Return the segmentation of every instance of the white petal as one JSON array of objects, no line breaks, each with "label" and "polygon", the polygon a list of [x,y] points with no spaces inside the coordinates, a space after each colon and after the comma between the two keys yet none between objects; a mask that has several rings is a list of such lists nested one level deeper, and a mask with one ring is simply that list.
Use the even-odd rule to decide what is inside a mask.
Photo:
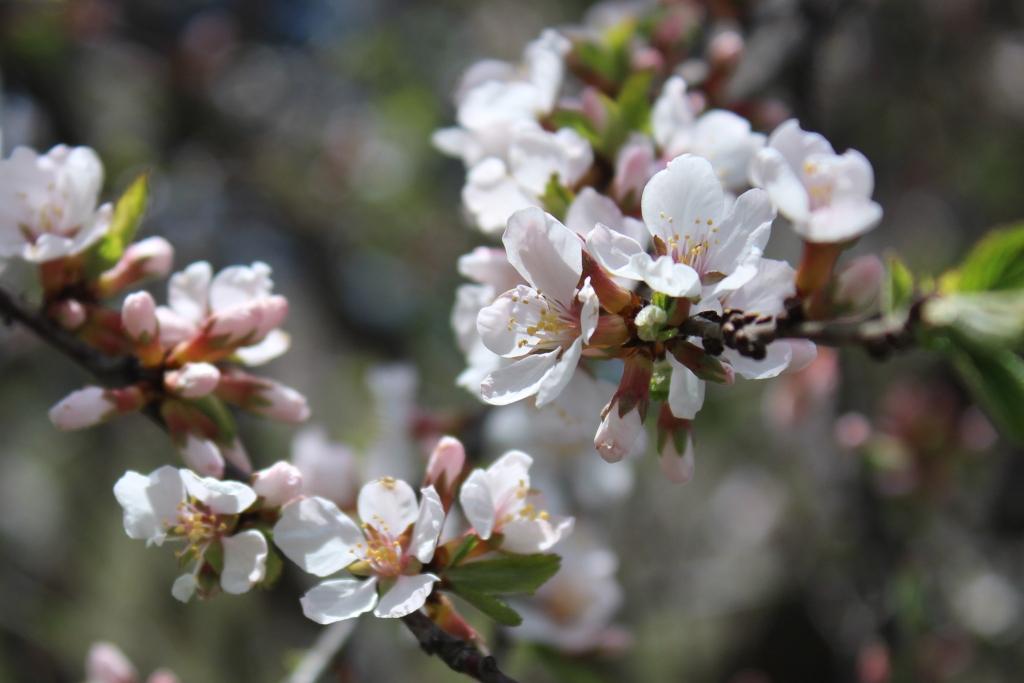
[{"label": "white petal", "polygon": [[794,224],[794,230],[804,239],[810,242],[827,243],[843,242],[854,239],[873,229],[881,220],[883,213],[882,208],[875,201],[850,199],[834,202],[829,206],[812,211],[808,224]]},{"label": "white petal", "polygon": [[256,501],[257,495],[249,486],[240,482],[219,480],[208,477],[201,478],[189,470],[181,469],[181,475],[189,495],[209,506],[212,511],[219,514],[238,514],[250,507]]},{"label": "white petal", "polygon": [[234,355],[244,364],[248,366],[256,366],[264,364],[282,355],[289,349],[291,340],[290,335],[282,330],[274,329],[262,341],[257,344],[237,349]]},{"label": "white petal", "polygon": [[259,531],[252,529],[225,538],[221,541],[224,553],[224,565],[220,578],[221,587],[228,594],[243,594],[265,577],[268,548],[266,537]]},{"label": "white petal", "polygon": [[697,297],[701,294],[700,276],[693,268],[685,264],[676,262],[667,254],[645,264],[644,281],[654,290],[668,295],[672,297],[691,298]]},{"label": "white petal", "polygon": [[642,247],[636,240],[622,233],[613,230],[603,224],[598,224],[588,234],[586,243],[588,253],[595,258],[602,267],[615,275],[636,280],[642,280],[646,270],[646,264],[651,260]]},{"label": "white petal", "polygon": [[786,341],[778,340],[769,344],[766,349],[766,358],[759,360],[744,356],[731,349],[726,349],[722,356],[737,373],[746,379],[755,380],[767,379],[775,377],[782,373],[789,365],[792,355],[792,349]]},{"label": "white petal", "polygon": [[569,348],[565,350],[540,381],[537,389],[536,402],[536,407],[540,408],[557,398],[573,377],[581,357],[583,342],[582,338],[577,338]]},{"label": "white petal", "polygon": [[180,576],[173,582],[171,592],[173,597],[181,602],[186,603],[190,601],[194,594],[197,588],[197,582],[196,578],[193,574],[189,573]]},{"label": "white petal", "polygon": [[432,574],[422,574],[418,575],[403,575],[398,577],[395,583],[380,599],[374,611],[375,616],[382,618],[400,618],[418,610],[424,605],[433,588],[434,583],[439,582],[440,578]]},{"label": "white petal", "polygon": [[232,266],[224,269],[215,276],[210,284],[209,295],[210,310],[214,313],[220,313],[255,302],[272,295],[273,283],[270,277],[271,269],[266,263],[256,262],[249,266]]},{"label": "white petal", "polygon": [[498,158],[488,157],[471,168],[462,191],[462,198],[464,206],[473,217],[478,227],[487,234],[499,234],[505,229],[509,219],[515,212],[523,208],[537,205],[537,200],[520,188],[519,184],[508,174],[504,162]]},{"label": "white petal", "polygon": [[617,204],[611,198],[599,193],[591,187],[587,186],[581,190],[570,205],[566,214],[565,226],[585,238],[599,223],[616,228],[622,224],[623,216]]},{"label": "white petal", "polygon": [[693,111],[686,94],[686,83],[681,77],[675,76],[665,82],[661,92],[653,107],[651,117],[651,124],[654,138],[660,148],[665,149],[679,131],[688,128],[693,122]]},{"label": "white petal", "polygon": [[804,185],[797,173],[787,162],[780,152],[769,147],[760,151],[751,163],[751,180],[754,185],[764,189],[779,212],[796,224],[808,220],[810,209],[810,198]]},{"label": "white petal", "polygon": [[713,246],[706,270],[728,275],[748,260],[754,252],[762,253],[769,239],[771,227],[775,217],[775,211],[766,192],[759,189],[752,189],[742,194],[733,205],[730,212],[722,222],[716,235],[718,242]]},{"label": "white petal", "polygon": [[304,615],[308,618],[320,624],[328,624],[356,617],[373,609],[377,602],[377,580],[372,578],[367,580],[341,579],[323,582],[308,591],[300,600]]},{"label": "white petal", "polygon": [[501,546],[502,550],[513,553],[522,554],[545,552],[571,533],[574,523],[574,517],[556,517],[548,520],[536,519],[534,520],[519,518],[505,524],[502,528],[503,539]]},{"label": "white petal", "polygon": [[416,522],[418,515],[418,507],[415,493],[411,486],[404,481],[388,477],[384,477],[365,484],[359,492],[357,504],[358,514],[361,521],[394,538],[402,534],[408,527]]},{"label": "white petal", "polygon": [[645,187],[641,202],[642,214],[649,231],[669,245],[684,244],[686,235],[694,235],[693,241],[700,242],[707,225],[720,223],[725,206],[725,196],[721,185],[708,160],[690,155],[685,155],[672,160],[665,169],[656,174]]},{"label": "white petal", "polygon": [[542,196],[552,176],[556,176],[561,184],[572,187],[589,168],[593,160],[593,154],[589,143],[573,129],[565,128],[554,133],[548,132],[536,126],[530,125],[516,132],[509,149],[509,160],[512,174],[520,185],[535,196]]},{"label": "white petal", "polygon": [[672,374],[670,382],[668,401],[672,414],[679,419],[693,419],[703,405],[705,392],[705,382],[699,378],[670,354],[665,355],[672,369]]},{"label": "white petal", "polygon": [[520,285],[498,297],[494,302],[480,310],[477,316],[476,326],[480,339],[489,350],[504,357],[517,357],[525,355],[547,343],[550,349],[550,337],[541,321],[552,314],[558,315],[559,306],[529,286]]},{"label": "white petal", "polygon": [[281,516],[273,529],[273,541],[284,554],[304,570],[317,576],[328,576],[357,560],[354,550],[356,544],[364,542],[364,536],[356,523],[338,509],[331,501],[318,497],[311,497],[291,502],[283,508]]},{"label": "white petal", "polygon": [[162,543],[165,537],[165,529],[176,522],[178,507],[185,499],[185,488],[178,470],[169,466],[164,466],[151,473],[148,477],[133,471],[126,472],[114,486],[114,493],[117,500],[123,508],[123,521],[125,532],[130,538],[147,541],[158,545]]},{"label": "white petal", "polygon": [[576,299],[581,305],[581,309],[579,314],[580,322],[580,336],[585,343],[589,341],[597,326],[600,310],[600,302],[588,276],[583,285],[577,293]]},{"label": "white petal", "polygon": [[506,366],[493,371],[485,378],[480,387],[480,396],[486,402],[492,405],[507,405],[537,393],[548,372],[557,362],[561,349],[556,349],[551,352],[526,356]]},{"label": "white petal", "polygon": [[168,300],[170,308],[181,317],[195,324],[201,322],[206,316],[208,312],[208,294],[210,282],[212,278],[212,268],[208,262],[202,261],[189,265],[186,269],[171,276],[168,287]]},{"label": "white petal", "polygon": [[444,508],[440,498],[433,485],[421,489],[421,500],[417,519],[414,526],[410,549],[415,557],[422,563],[427,563],[431,561],[444,523],[445,515]]},{"label": "white petal", "polygon": [[801,129],[796,119],[789,119],[781,124],[773,131],[768,140],[768,146],[778,151],[793,170],[799,174],[807,157],[815,154],[834,155],[834,150],[828,141],[818,133],[808,132]]},{"label": "white petal", "polygon": [[575,294],[582,270],[582,243],[579,237],[553,217],[534,207],[515,212],[510,218],[503,239],[509,261],[531,285],[545,295],[566,306],[570,305]]},{"label": "white petal", "polygon": [[695,459],[692,438],[687,434],[684,453],[680,454],[676,451],[674,443],[671,436],[668,437],[660,455],[659,465],[664,475],[673,483],[684,484],[692,479],[695,469]]},{"label": "white petal", "polygon": [[465,515],[479,537],[484,540],[489,539],[493,530],[495,511],[495,501],[491,494],[487,474],[482,470],[476,469],[467,478],[461,487],[459,500]]}]

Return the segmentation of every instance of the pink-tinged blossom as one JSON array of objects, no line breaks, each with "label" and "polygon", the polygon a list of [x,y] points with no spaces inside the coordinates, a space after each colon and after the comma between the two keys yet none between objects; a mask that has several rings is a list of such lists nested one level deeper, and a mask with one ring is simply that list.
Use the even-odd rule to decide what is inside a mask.
[{"label": "pink-tinged blossom", "polygon": [[224,476],[225,460],[220,450],[214,441],[194,435],[188,434],[179,448],[182,459],[189,468],[205,476],[218,479]]},{"label": "pink-tinged blossom", "polygon": [[180,369],[165,371],[164,376],[164,386],[167,391],[182,398],[191,399],[201,398],[210,394],[217,388],[220,378],[220,372],[216,366],[208,363],[186,363]]},{"label": "pink-tinged blossom", "polygon": [[571,532],[574,521],[572,517],[556,517],[544,510],[538,493],[530,488],[530,468],[533,458],[520,451],[509,451],[486,469],[475,469],[463,483],[459,498],[462,509],[477,536],[486,541],[496,534],[502,534],[501,548],[507,552],[520,553],[547,552],[560,540]]},{"label": "pink-tinged blossom", "polygon": [[425,603],[439,577],[433,574],[420,572],[421,567],[432,559],[446,514],[434,487],[422,488],[419,503],[413,488],[403,481],[385,477],[367,483],[360,491],[357,503],[360,525],[327,500],[317,497],[299,499],[285,506],[273,532],[274,541],[285,555],[307,572],[324,578],[347,567],[366,579],[345,578],[325,581],[311,589],[301,600],[304,615],[318,623],[326,624],[355,617],[372,610],[378,618],[398,618],[419,610]]},{"label": "pink-tinged blossom", "polygon": [[586,343],[596,328],[599,308],[597,296],[587,280],[579,284],[582,271],[582,244],[578,236],[554,218],[538,209],[525,209],[515,214],[510,220],[503,239],[509,261],[529,284],[519,286],[501,295],[490,305],[480,311],[477,321],[478,332],[485,346],[494,353],[512,360],[509,364],[490,373],[481,384],[481,397],[494,405],[504,405],[535,395],[537,405],[541,406],[555,398],[572,378]]},{"label": "pink-tinged blossom", "polygon": [[138,679],[138,674],[134,666],[116,645],[106,642],[97,642],[91,646],[87,655],[85,669],[87,683],[135,683]]},{"label": "pink-tinged blossom", "polygon": [[153,298],[148,292],[143,291],[130,294],[123,303],[121,313],[122,325],[126,333],[135,341],[143,343],[156,339],[159,331],[158,321],[156,315],[156,304]]},{"label": "pink-tinged blossom", "polygon": [[779,212],[791,222],[796,233],[808,243],[840,243],[855,239],[877,226],[882,217],[882,208],[871,199],[874,187],[873,170],[869,161],[857,150],[849,150],[841,155],[835,153],[830,143],[822,135],[802,130],[795,119],[790,119],[776,128],[769,138],[767,146],[757,154],[750,168],[750,178],[754,185],[765,189]]},{"label": "pink-tinged blossom", "polygon": [[272,507],[281,507],[302,494],[303,488],[303,477],[301,471],[289,462],[279,461],[271,466],[255,472],[252,476],[251,486],[258,496],[263,499],[265,505]]},{"label": "pink-tinged blossom", "polygon": [[168,347],[176,347],[171,353],[175,361],[214,361],[233,355],[247,365],[263,364],[285,352],[289,344],[288,336],[278,328],[287,314],[287,300],[272,293],[273,283],[270,277],[270,267],[260,262],[247,266],[232,266],[221,271],[214,276],[210,264],[198,261],[170,278],[167,307],[157,309],[161,327],[161,342]]},{"label": "pink-tinged blossom", "polygon": [[322,427],[307,427],[297,432],[292,442],[291,455],[292,463],[302,472],[303,493],[309,496],[317,496],[328,499],[344,510],[354,507],[360,483],[360,478],[354,453],[349,447],[342,443],[331,441]]},{"label": "pink-tinged blossom", "polygon": [[49,415],[51,422],[59,429],[65,431],[81,429],[93,426],[111,417],[117,413],[116,404],[109,396],[106,390],[100,387],[90,386],[73,392],[51,408]]},{"label": "pink-tinged blossom", "polygon": [[223,552],[223,568],[220,572],[220,587],[227,593],[237,594],[246,592],[265,577],[268,548],[265,536],[256,529],[235,530],[238,515],[249,509],[257,500],[257,493],[246,484],[201,477],[189,470],[164,466],[145,476],[131,470],[120,478],[114,488],[115,496],[123,508],[125,533],[132,539],[145,540],[147,544],[159,546],[168,541],[178,540],[184,542],[190,555],[196,559],[193,569],[176,580],[171,593],[180,600],[187,601],[198,586],[197,577],[204,564],[205,553],[215,544],[219,544]]},{"label": "pink-tinged blossom", "polygon": [[634,407],[627,411],[624,415],[620,415],[618,403],[613,401],[604,416],[594,438],[594,447],[604,460],[611,463],[618,462],[635,450],[636,444],[643,436],[643,425],[638,409]]},{"label": "pink-tinged blossom", "polygon": [[451,436],[442,436],[434,448],[427,463],[424,481],[424,485],[433,486],[438,490],[439,494],[447,509],[454,498],[456,487],[460,479],[466,460],[466,454],[464,446],[458,439]]},{"label": "pink-tinged blossom", "polygon": [[97,208],[97,199],[103,183],[103,166],[94,151],[86,147],[70,148],[59,144],[43,155],[24,147],[17,147],[8,159],[0,160],[0,258],[19,257],[30,262],[41,263],[79,254],[105,235],[111,223],[113,211],[111,205],[105,204]]},{"label": "pink-tinged blossom", "polygon": [[174,251],[172,246],[166,239],[159,237],[150,237],[129,245],[125,250],[118,262],[111,268],[100,275],[97,284],[99,294],[104,297],[109,297],[144,279],[166,277],[172,266]]},{"label": "pink-tinged blossom", "polygon": [[311,414],[306,398],[299,392],[273,380],[248,374],[239,370],[225,370],[221,374],[217,389],[217,396],[244,409],[274,419],[294,423],[304,422]]}]

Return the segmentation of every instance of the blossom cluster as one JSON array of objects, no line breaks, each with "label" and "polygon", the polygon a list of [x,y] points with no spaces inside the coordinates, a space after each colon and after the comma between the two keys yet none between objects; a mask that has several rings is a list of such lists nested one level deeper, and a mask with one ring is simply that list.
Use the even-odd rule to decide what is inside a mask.
[{"label": "blossom cluster", "polygon": [[[467,70],[456,91],[457,126],[435,132],[436,147],[463,160],[467,170],[461,199],[471,223],[486,235],[501,235],[501,247],[479,247],[459,260],[459,272],[473,282],[459,287],[451,321],[468,366],[457,381],[489,404],[501,406],[531,398],[538,409],[566,410],[552,405],[578,376],[618,377],[618,387],[602,409],[593,444],[604,460],[617,461],[643,448],[644,424],[654,402],[662,469],[671,481],[687,482],[695,469],[690,424],[704,403],[706,381],[731,385],[736,377],[764,380],[802,367],[814,358],[815,345],[801,338],[750,342],[738,328],[788,317],[816,318],[849,311],[850,290],[877,288],[879,268],[836,269],[837,255],[880,222],[883,211],[873,199],[872,165],[855,149],[839,154],[823,136],[803,130],[795,119],[781,121],[766,135],[725,103],[720,83],[742,54],[743,38],[731,27],[715,26],[707,33],[694,30],[704,18],[678,10],[683,4],[593,14],[584,26],[545,31],[526,47],[520,65],[486,60]],[[800,268],[764,255],[773,227],[781,216],[805,243]],[[721,328],[717,336],[704,334],[709,324]]]},{"label": "blossom cluster", "polygon": [[93,149],[60,145],[43,154],[21,146],[0,162],[0,258],[25,260],[37,267],[43,293],[42,312],[51,322],[102,357],[130,359],[104,386],[89,386],[72,393],[51,409],[50,418],[59,429],[81,429],[125,413],[145,411],[159,419],[191,468],[204,475],[223,476],[226,459],[244,473],[252,469],[226,405],[233,405],[262,415],[291,422],[303,422],[310,412],[303,396],[287,386],[247,373],[239,367],[263,364],[288,350],[289,336],[279,329],[288,312],[287,299],[274,293],[269,266],[263,263],[226,268],[215,274],[209,263],[198,262],[169,277],[167,305],[159,306],[147,290],[126,293],[148,279],[166,276],[172,268],[173,247],[160,236],[132,242],[147,204],[147,177],[137,178],[116,203],[98,204],[104,176],[103,166]]}]

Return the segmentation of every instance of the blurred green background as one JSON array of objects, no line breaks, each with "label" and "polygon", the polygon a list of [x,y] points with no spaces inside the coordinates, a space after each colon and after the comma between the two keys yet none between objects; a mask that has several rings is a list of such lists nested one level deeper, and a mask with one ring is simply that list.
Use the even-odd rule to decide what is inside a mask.
[{"label": "blurred green background", "polygon": [[[154,199],[142,233],[164,235],[175,245],[177,268],[203,258],[219,267],[262,259],[273,266],[276,289],[290,298],[293,349],[266,372],[304,392],[331,436],[365,450],[380,437],[380,422],[364,386],[367,369],[379,363],[409,362],[419,370],[419,402],[468,424],[467,440],[483,456],[479,402],[453,385],[462,363],[448,326],[458,256],[486,240],[465,227],[458,207],[463,168],[430,148],[429,133],[453,119],[450,94],[462,70],[482,57],[513,59],[544,26],[578,22],[589,3],[534,0],[236,0],[85,0],[0,3],[0,67],[4,145],[88,144],[107,166],[107,196],[115,196],[141,169],[153,170]],[[1024,462],[1009,444],[997,439],[947,369],[925,354],[911,353],[878,365],[856,350],[840,354],[838,378],[782,380],[713,391],[698,421],[698,476],[683,489],[664,482],[652,457],[638,463],[633,494],[586,514],[619,554],[626,600],[616,622],[632,633],[632,646],[615,657],[549,661],[527,645],[497,639],[504,663],[524,680],[769,682],[1018,681],[1024,662]],[[46,408],[88,379],[18,328],[0,331],[0,681],[76,681],[91,641],[116,641],[143,671],[168,665],[185,681],[278,681],[319,631],[297,608],[305,580],[291,569],[274,591],[181,606],[170,597],[174,559],[124,537],[111,486],[126,468],[147,472],[178,457],[143,419],[124,419],[80,434],[58,434],[47,421]],[[938,273],[989,227],[1024,216],[1024,8],[1019,2],[879,0],[860,2],[774,0],[741,4],[749,58],[735,79],[738,90],[776,98],[838,148],[857,147],[873,162],[885,220],[855,251],[897,250],[916,271]],[[400,626],[365,617],[327,681],[461,680],[422,654]],[[293,429],[245,419],[242,432],[257,466],[288,457]],[[799,244],[780,228],[771,255],[796,259]],[[857,418],[835,422],[852,411],[873,423],[869,440],[856,439]],[[13,267],[4,283],[23,286],[26,274]]]}]

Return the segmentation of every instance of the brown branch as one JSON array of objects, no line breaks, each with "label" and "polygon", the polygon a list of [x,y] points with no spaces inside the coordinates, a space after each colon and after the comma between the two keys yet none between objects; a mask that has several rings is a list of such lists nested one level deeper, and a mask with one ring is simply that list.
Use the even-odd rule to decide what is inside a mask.
[{"label": "brown branch", "polygon": [[140,376],[139,367],[134,358],[128,356],[114,357],[104,355],[49,319],[43,314],[30,310],[4,289],[0,287],[0,316],[9,323],[16,322],[31,330],[40,339],[73,361],[94,376],[98,382],[108,387],[124,386],[138,381]]},{"label": "brown branch", "polygon": [[415,612],[402,618],[402,621],[419,642],[420,646],[427,654],[436,656],[446,663],[452,670],[466,675],[484,683],[516,683],[516,681],[500,671],[494,658],[484,654],[470,642],[462,640],[447,633],[423,613]]}]

